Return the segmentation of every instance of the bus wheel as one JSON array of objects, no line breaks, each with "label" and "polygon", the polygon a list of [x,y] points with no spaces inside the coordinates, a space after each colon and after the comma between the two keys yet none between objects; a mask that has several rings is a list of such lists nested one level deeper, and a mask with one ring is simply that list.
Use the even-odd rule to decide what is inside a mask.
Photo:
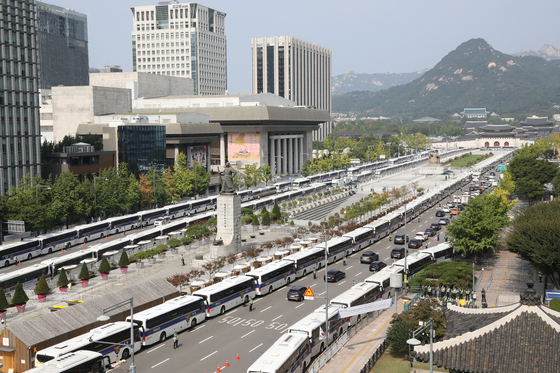
[{"label": "bus wheel", "polygon": [[291,279],[289,278],[287,278],[287,284],[289,285],[291,283]]},{"label": "bus wheel", "polygon": [[225,312],[225,306],[222,306],[220,310],[220,315],[223,315]]},{"label": "bus wheel", "polygon": [[271,294],[273,290],[272,285],[270,288],[269,286],[268,294]]},{"label": "bus wheel", "polygon": [[162,342],[163,343],[166,339],[166,334],[164,331],[160,336],[160,342]]},{"label": "bus wheel", "polygon": [[30,260],[32,259],[32,255],[30,254],[29,253],[27,259]]},{"label": "bus wheel", "polygon": [[8,260],[6,260],[5,265],[5,267],[9,266],[9,264],[10,264]]},{"label": "bus wheel", "polygon": [[306,372],[307,368],[307,364],[305,361],[303,364],[303,368],[302,372]]},{"label": "bus wheel", "polygon": [[48,250],[48,254],[52,254],[52,248],[49,248]]},{"label": "bus wheel", "polygon": [[342,327],[339,332],[339,337],[342,336],[343,332],[343,331]]},{"label": "bus wheel", "polygon": [[130,356],[130,353],[128,349],[125,349],[122,354],[122,358],[123,360],[127,360]]},{"label": "bus wheel", "polygon": [[87,243],[87,238],[84,238],[84,244]]},{"label": "bus wheel", "polygon": [[321,346],[320,350],[320,354],[324,352],[325,348],[324,343],[322,343]]},{"label": "bus wheel", "polygon": [[197,319],[196,318],[193,318],[192,322],[191,320],[191,326],[192,328],[196,327],[197,323]]},{"label": "bus wheel", "polygon": [[358,315],[357,320],[356,324],[357,323],[360,323],[361,321],[361,315]]},{"label": "bus wheel", "polygon": [[307,272],[306,274],[306,270],[303,271],[303,276],[306,276]]},{"label": "bus wheel", "polygon": [[244,304],[247,304],[249,301],[249,297],[246,295],[244,299]]}]

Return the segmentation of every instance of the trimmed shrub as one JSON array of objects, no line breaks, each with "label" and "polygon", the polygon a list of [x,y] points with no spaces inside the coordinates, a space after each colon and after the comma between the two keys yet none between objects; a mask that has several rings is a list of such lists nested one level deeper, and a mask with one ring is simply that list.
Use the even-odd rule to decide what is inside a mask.
[{"label": "trimmed shrub", "polygon": [[163,252],[167,250],[168,250],[168,246],[165,244],[161,244],[157,246],[156,249],[157,251],[158,249],[159,253]]},{"label": "trimmed shrub", "polygon": [[257,215],[253,215],[253,217],[251,225],[256,226],[260,225],[259,220]]},{"label": "trimmed shrub", "polygon": [[38,294],[47,294],[50,290],[50,289],[47,283],[44,275],[42,275],[37,284],[34,290],[35,293]]},{"label": "trimmed shrub", "polygon": [[172,248],[173,248],[177,247],[181,245],[181,241],[180,240],[176,238],[173,238],[167,241],[167,245],[168,245]]},{"label": "trimmed shrub", "polygon": [[88,267],[87,267],[86,263],[82,263],[82,265],[78,278],[81,280],[89,280],[90,276]]},{"label": "trimmed shrub", "polygon": [[262,216],[263,215],[268,212],[268,209],[267,211],[266,206],[264,206],[261,212]]},{"label": "trimmed shrub", "polygon": [[8,302],[5,294],[3,289],[1,287],[0,289],[0,311],[4,311],[8,309],[9,307],[9,302]]},{"label": "trimmed shrub", "polygon": [[262,225],[270,225],[271,219],[270,215],[268,211],[266,211],[263,216],[262,221]]},{"label": "trimmed shrub", "polygon": [[104,256],[99,266],[98,271],[99,273],[103,274],[107,274],[111,271],[111,267],[107,259],[108,258]]},{"label": "trimmed shrub", "polygon": [[67,287],[69,283],[66,272],[64,268],[62,268],[59,275],[57,282],[57,286],[60,287]]},{"label": "trimmed shrub", "polygon": [[190,237],[185,237],[181,239],[181,243],[184,245],[188,245],[192,243],[193,241],[194,243],[194,239]]},{"label": "trimmed shrub", "polygon": [[127,254],[125,250],[123,250],[120,257],[118,264],[119,267],[121,268],[128,267],[130,264],[130,262]]},{"label": "trimmed shrub", "polygon": [[247,225],[251,224],[253,220],[253,216],[245,216],[241,218],[242,223],[246,225]]},{"label": "trimmed shrub", "polygon": [[[150,257],[161,253],[161,251],[157,249],[150,249],[148,250],[142,251],[137,253],[133,255],[128,259],[132,260],[145,259]],[[188,237],[190,240],[194,241],[192,238]]]},{"label": "trimmed shrub", "polygon": [[276,220],[281,218],[281,213],[280,208],[277,202],[276,201],[272,211],[272,217],[275,221]]},{"label": "trimmed shrub", "polygon": [[12,303],[16,305],[26,304],[29,299],[24,290],[23,289],[22,285],[18,282],[15,289],[14,295],[12,299]]}]

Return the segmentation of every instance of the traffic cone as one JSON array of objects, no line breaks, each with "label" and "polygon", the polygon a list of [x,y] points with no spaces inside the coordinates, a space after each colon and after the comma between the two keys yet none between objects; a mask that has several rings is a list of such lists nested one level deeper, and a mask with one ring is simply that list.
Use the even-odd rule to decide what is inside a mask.
[{"label": "traffic cone", "polygon": [[108,236],[105,236],[106,241],[108,238]]},{"label": "traffic cone", "polygon": [[20,261],[18,265],[21,266],[21,262]]},{"label": "traffic cone", "polygon": [[61,249],[61,253],[64,253],[64,249]]},{"label": "traffic cone", "polygon": [[225,367],[230,367],[228,360],[229,359],[226,359],[226,363]]},{"label": "traffic cone", "polygon": [[218,367],[216,373],[220,373],[221,372],[219,364],[218,363]]},{"label": "traffic cone", "polygon": [[239,361],[240,360],[239,355],[237,352],[236,360]]},{"label": "traffic cone", "polygon": [[86,242],[84,240],[84,248],[86,246]]}]

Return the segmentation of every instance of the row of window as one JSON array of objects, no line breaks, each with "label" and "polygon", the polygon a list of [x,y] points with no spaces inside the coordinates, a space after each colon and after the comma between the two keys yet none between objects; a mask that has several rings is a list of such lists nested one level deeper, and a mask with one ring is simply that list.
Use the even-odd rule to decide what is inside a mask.
[{"label": "row of window", "polygon": [[[189,39],[189,32],[181,33],[178,32],[174,33],[167,33],[141,34],[133,35],[133,38],[137,38],[138,41],[153,41],[160,40]],[[200,41],[206,41],[210,43],[224,45],[225,43],[225,38],[217,36],[200,33]],[[210,49],[213,45],[202,42],[200,46]],[[195,37],[197,32],[191,32],[191,37]],[[154,47],[153,43],[151,47]],[[173,46],[173,43],[170,44]]]},{"label": "row of window", "polygon": [[172,49],[170,50],[159,50],[149,51],[151,50],[145,51],[138,51],[138,55],[158,55],[181,54],[185,54],[189,55],[191,50],[187,49],[185,53],[185,49],[178,49],[174,50]]}]

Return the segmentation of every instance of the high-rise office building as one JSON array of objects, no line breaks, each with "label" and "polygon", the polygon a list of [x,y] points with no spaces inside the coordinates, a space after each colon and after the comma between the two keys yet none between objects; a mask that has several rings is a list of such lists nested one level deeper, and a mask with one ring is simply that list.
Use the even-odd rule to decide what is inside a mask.
[{"label": "high-rise office building", "polygon": [[169,75],[194,79],[194,90],[196,95],[224,95],[227,90],[227,69],[225,23],[226,14],[196,3],[179,3],[175,1],[167,1],[151,6],[132,7],[133,20],[132,45],[133,71]]},{"label": "high-rise office building", "polygon": [[2,151],[0,155],[0,194],[7,194],[12,187],[18,187],[20,180],[29,173],[33,177],[41,174],[40,163],[39,93],[39,83],[37,59],[37,30],[34,0],[12,0],[10,1],[0,1],[0,10],[3,15],[0,21],[0,125],[2,144]]},{"label": "high-rise office building", "polygon": [[89,84],[88,39],[87,30],[87,16],[76,11],[37,1],[37,33],[39,57],[40,89],[49,89],[54,86],[77,86]]},{"label": "high-rise office building", "polygon": [[[272,37],[252,38],[252,94],[267,93],[273,93],[295,102],[297,105],[331,111],[332,95],[331,91],[332,53],[330,49],[290,36],[278,36]],[[327,122],[320,125],[319,129],[314,132],[314,140],[320,141],[332,131],[331,122]]]}]

